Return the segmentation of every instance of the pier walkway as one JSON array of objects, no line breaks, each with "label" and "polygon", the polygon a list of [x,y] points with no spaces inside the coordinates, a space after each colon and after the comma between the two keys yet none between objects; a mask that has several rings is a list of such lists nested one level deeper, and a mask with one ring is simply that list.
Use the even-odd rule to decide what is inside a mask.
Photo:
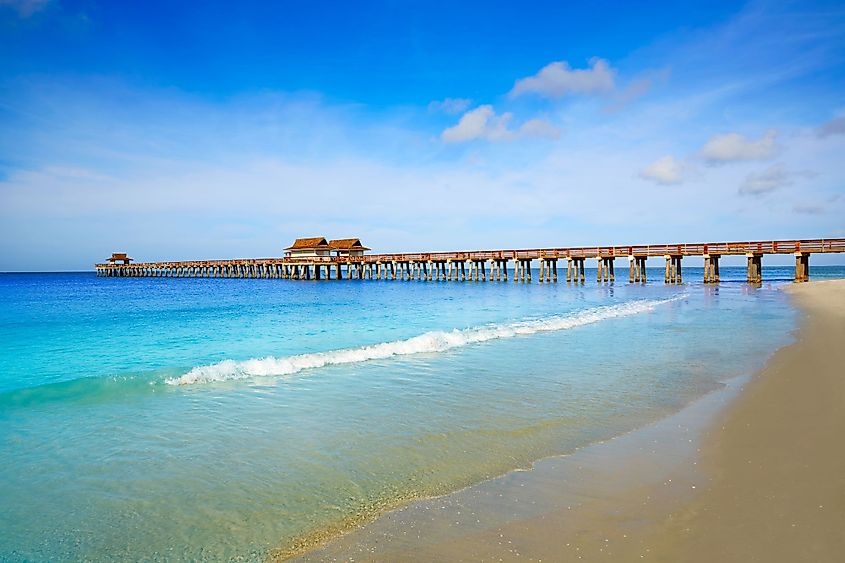
[{"label": "pier walkway", "polygon": [[98,276],[115,277],[194,277],[217,278],[264,278],[302,280],[357,279],[451,281],[508,281],[510,272],[514,282],[532,282],[532,263],[537,262],[539,269],[538,282],[558,282],[558,262],[565,261],[565,278],[567,282],[585,282],[585,260],[596,260],[598,282],[615,282],[615,259],[628,259],[628,281],[643,283],[647,281],[645,264],[648,257],[661,257],[665,259],[664,282],[669,283],[682,283],[682,258],[697,257],[703,259],[705,283],[719,283],[719,260],[721,256],[733,255],[747,257],[747,280],[752,283],[762,282],[762,256],[767,255],[795,255],[795,281],[809,280],[809,255],[815,253],[845,253],[845,239],[807,239],[798,240],[623,246],[607,246],[506,250],[328,256],[202,260],[135,263],[125,254],[114,254],[106,262],[94,265]]}]

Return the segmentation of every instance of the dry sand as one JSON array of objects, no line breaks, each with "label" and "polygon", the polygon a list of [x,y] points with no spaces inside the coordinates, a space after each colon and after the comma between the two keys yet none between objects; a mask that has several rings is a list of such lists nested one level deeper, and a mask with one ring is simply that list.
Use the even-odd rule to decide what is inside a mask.
[{"label": "dry sand", "polygon": [[531,471],[512,473],[441,498],[421,501],[389,514],[306,555],[301,560],[410,561],[775,561],[845,561],[845,279],[788,286],[806,316],[795,343],[777,352],[764,369],[749,380],[737,380],[669,418],[606,443],[593,445],[568,456],[540,461]]}]

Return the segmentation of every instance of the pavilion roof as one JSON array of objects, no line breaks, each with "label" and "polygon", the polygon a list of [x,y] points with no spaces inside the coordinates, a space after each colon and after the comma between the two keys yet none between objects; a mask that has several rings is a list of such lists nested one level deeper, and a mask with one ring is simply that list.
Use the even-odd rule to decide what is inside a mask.
[{"label": "pavilion roof", "polygon": [[284,250],[316,249],[330,249],[329,245],[327,241],[324,237],[312,237],[308,238],[297,238],[292,245]]},{"label": "pavilion roof", "polygon": [[370,250],[370,248],[364,247],[359,239],[355,238],[351,238],[347,239],[337,239],[329,241],[329,246],[334,250]]},{"label": "pavilion roof", "polygon": [[110,261],[130,261],[134,260],[133,258],[129,257],[128,257],[127,253],[113,253],[110,257],[105,260]]}]

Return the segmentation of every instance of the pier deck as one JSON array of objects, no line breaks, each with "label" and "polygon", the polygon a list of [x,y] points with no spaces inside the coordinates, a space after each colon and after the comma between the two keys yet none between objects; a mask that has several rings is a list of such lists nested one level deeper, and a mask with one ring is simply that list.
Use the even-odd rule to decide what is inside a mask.
[{"label": "pier deck", "polygon": [[762,255],[793,254],[796,260],[796,281],[806,281],[809,277],[809,255],[815,253],[845,253],[845,239],[806,239],[795,240],[647,245],[634,245],[416,253],[375,254],[360,256],[340,256],[259,258],[131,263],[132,259],[123,254],[115,254],[108,262],[95,264],[97,276],[116,277],[185,277],[311,279],[366,279],[468,281],[507,281],[510,269],[514,281],[531,282],[532,262],[539,262],[539,282],[558,282],[558,261],[566,260],[566,281],[584,282],[585,259],[596,259],[598,283],[615,281],[614,261],[618,258],[629,259],[629,282],[646,282],[645,262],[648,257],[664,257],[666,262],[664,281],[670,283],[682,283],[681,265],[683,257],[702,257],[704,266],[704,282],[719,283],[719,257],[730,255],[747,256],[748,282],[761,282]]}]

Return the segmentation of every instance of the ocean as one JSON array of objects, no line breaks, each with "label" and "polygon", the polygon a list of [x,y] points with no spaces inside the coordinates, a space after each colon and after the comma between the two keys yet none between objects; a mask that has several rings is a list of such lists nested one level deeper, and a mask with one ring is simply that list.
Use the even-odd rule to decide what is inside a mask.
[{"label": "ocean", "polygon": [[[788,343],[800,317],[779,287],[792,281],[793,268],[764,268],[762,287],[746,285],[744,268],[723,267],[720,286],[701,285],[701,268],[684,268],[685,285],[664,285],[661,268],[649,272],[649,284],[596,285],[594,269],[584,285],[561,283],[374,281],[306,281],[243,279],[98,278],[92,273],[0,274],[0,541],[0,559],[53,561],[109,559],[260,560],[338,531],[417,498],[445,493],[631,430],[665,416],[722,385],[721,381],[759,369],[776,348]],[[845,267],[813,267],[812,278],[845,277]]]}]

